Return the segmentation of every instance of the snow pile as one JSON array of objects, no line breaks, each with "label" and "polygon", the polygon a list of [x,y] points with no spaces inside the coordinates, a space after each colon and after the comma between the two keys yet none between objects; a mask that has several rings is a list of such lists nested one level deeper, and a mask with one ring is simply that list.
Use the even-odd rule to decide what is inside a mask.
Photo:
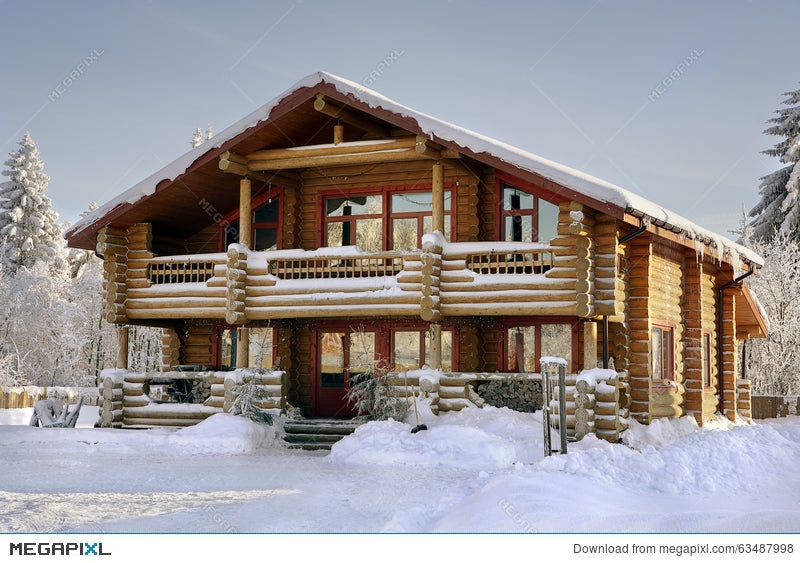
[{"label": "snow pile", "polygon": [[181,429],[166,439],[170,448],[185,455],[236,454],[250,453],[261,447],[276,442],[276,433],[274,427],[256,423],[243,417],[228,414],[218,413],[193,426]]},{"label": "snow pile", "polygon": [[429,430],[411,434],[412,425],[395,421],[370,422],[361,426],[352,434],[334,445],[328,459],[334,463],[347,463],[377,465],[400,465],[492,470],[511,467],[517,462],[529,462],[542,457],[542,430],[540,417],[532,414],[518,413],[505,408],[486,407],[482,409],[468,408],[456,413],[441,414],[436,420],[424,417]]}]

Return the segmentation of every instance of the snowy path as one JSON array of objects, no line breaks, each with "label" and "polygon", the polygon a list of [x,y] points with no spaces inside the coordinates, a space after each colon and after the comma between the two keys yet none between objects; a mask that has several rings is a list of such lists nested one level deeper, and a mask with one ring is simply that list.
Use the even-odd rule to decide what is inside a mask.
[{"label": "snowy path", "polygon": [[582,442],[568,455],[541,460],[540,423],[533,416],[494,409],[474,412],[444,417],[430,422],[431,430],[412,436],[401,423],[370,424],[336,448],[333,454],[287,450],[275,445],[265,429],[227,415],[185,431],[119,431],[103,429],[46,430],[0,424],[0,532],[24,531],[127,532],[464,532],[468,531],[547,532],[800,532],[800,421],[797,417],[777,423],[734,427],[725,431],[699,431],[686,420],[637,429],[632,439],[639,450],[592,440]]}]

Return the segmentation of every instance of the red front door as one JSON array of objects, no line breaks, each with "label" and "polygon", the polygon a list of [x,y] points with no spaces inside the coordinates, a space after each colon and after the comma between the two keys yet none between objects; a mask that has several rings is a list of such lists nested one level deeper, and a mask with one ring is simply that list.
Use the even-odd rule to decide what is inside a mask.
[{"label": "red front door", "polygon": [[355,330],[349,328],[341,330],[316,330],[316,351],[314,380],[315,390],[315,406],[313,415],[320,417],[351,417],[357,414],[354,405],[348,402],[346,395],[349,388],[351,379],[360,373],[370,370],[374,364],[375,358],[376,332],[366,330]]}]

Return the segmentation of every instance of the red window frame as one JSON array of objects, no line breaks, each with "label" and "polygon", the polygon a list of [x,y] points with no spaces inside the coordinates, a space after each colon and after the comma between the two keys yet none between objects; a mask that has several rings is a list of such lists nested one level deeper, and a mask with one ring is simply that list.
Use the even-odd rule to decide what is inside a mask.
[{"label": "red window frame", "polygon": [[500,331],[498,343],[501,353],[498,354],[498,368],[500,372],[511,372],[511,367],[509,366],[507,334],[509,329],[516,327],[537,327],[534,345],[534,355],[537,360],[541,358],[541,325],[552,324],[562,324],[571,326],[571,363],[569,367],[571,373],[576,373],[578,366],[578,320],[573,317],[557,317],[538,317],[533,319],[525,318],[504,318],[500,324]]},{"label": "red window frame", "polygon": [[[505,173],[497,172],[495,182],[495,200],[497,233],[496,234],[498,241],[506,241],[505,224],[506,217],[532,215],[534,229],[539,233],[538,217],[539,201],[543,200],[557,207],[566,198],[558,198],[534,183],[520,179]],[[508,210],[504,208],[506,186],[534,196],[534,207],[530,210]]]},{"label": "red window frame", "polygon": [[[653,381],[658,382],[671,382],[675,380],[675,349],[674,326],[669,323],[659,323],[651,323],[650,340],[651,338],[651,368]],[[654,355],[652,344],[656,335],[657,330],[661,351],[660,364],[661,368],[659,373],[656,373],[656,359]]]},{"label": "red window frame", "polygon": [[[359,219],[381,218],[382,251],[388,251],[393,249],[393,238],[392,219],[418,218],[418,242],[421,247],[423,217],[432,216],[432,212],[405,212],[393,213],[391,203],[392,195],[400,193],[429,193],[433,190],[430,184],[423,185],[385,186],[374,186],[361,188],[328,190],[321,190],[318,194],[319,226],[317,240],[317,248],[327,246],[327,239],[328,223],[344,222],[350,222],[355,233],[355,221]],[[328,217],[326,203],[327,198],[342,198],[347,197],[381,196],[381,214],[349,215],[347,220],[340,217]],[[456,193],[456,184],[452,183],[445,186],[445,191],[450,193],[450,210],[446,210],[444,214],[450,217],[450,240],[454,240],[455,235],[456,217],[455,203]],[[355,240],[351,240],[351,244],[355,244]]]},{"label": "red window frame", "polygon": [[[256,195],[251,198],[251,210],[253,214],[262,205],[269,202],[273,199],[278,199],[278,219],[277,223],[256,223],[254,220],[251,226],[251,240],[255,242],[255,231],[259,228],[276,228],[277,232],[276,243],[277,250],[282,248],[283,223],[283,188],[276,186],[270,186],[267,188],[259,191]],[[223,252],[226,250],[225,239],[226,241],[226,230],[229,226],[240,218],[240,209],[236,208],[223,216],[218,225],[218,251]]]}]

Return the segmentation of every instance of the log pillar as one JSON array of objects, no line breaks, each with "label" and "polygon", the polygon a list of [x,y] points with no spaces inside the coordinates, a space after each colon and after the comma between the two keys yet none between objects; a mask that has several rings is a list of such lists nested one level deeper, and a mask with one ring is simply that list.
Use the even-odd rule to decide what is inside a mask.
[{"label": "log pillar", "polygon": [[337,145],[344,141],[344,126],[340,124],[334,125],[333,144]]},{"label": "log pillar", "polygon": [[118,342],[118,352],[116,365],[117,369],[121,369],[128,370],[129,337],[129,326],[117,326]]},{"label": "log pillar", "polygon": [[237,343],[236,366],[238,368],[245,368],[249,367],[249,328],[242,327],[237,330]]},{"label": "log pillar", "polygon": [[251,181],[247,178],[240,179],[240,206],[239,229],[239,243],[251,250],[252,244],[252,228]]},{"label": "log pillar", "polygon": [[593,369],[597,367],[597,322],[583,322],[584,335],[583,358],[583,369],[588,370]]},{"label": "log pillar", "polygon": [[442,338],[441,323],[433,323],[431,326],[431,341],[430,345],[431,349],[430,352],[431,364],[429,367],[433,369],[441,369],[442,365]]},{"label": "log pillar", "polygon": [[432,230],[444,233],[445,229],[444,214],[444,180],[443,165],[437,162],[433,165],[432,176]]}]

